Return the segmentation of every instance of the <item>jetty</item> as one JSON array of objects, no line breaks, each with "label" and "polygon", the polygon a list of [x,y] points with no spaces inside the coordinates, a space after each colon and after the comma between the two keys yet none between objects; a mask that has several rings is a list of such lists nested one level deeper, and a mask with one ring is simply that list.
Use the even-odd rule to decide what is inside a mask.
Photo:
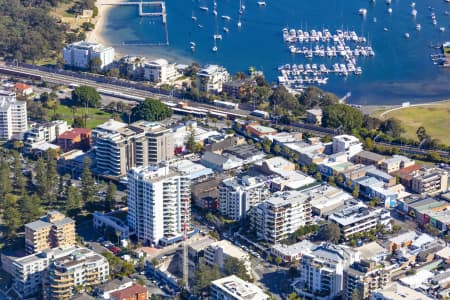
[{"label": "jetty", "polygon": [[[137,5],[139,8],[139,16],[144,17],[162,17],[162,21],[165,25],[167,21],[167,15],[166,6],[164,1],[137,2],[132,2],[112,0],[102,0],[97,2],[97,5],[120,6],[128,6],[133,5],[133,6]],[[161,9],[157,12],[144,12],[144,7],[147,6],[157,6]]]}]

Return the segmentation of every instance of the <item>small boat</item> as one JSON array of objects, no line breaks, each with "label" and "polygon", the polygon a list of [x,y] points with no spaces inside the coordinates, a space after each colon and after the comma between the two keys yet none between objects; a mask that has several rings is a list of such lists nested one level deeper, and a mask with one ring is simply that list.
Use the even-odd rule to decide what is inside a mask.
[{"label": "small boat", "polygon": [[212,51],[213,52],[217,52],[218,51],[218,47],[217,46],[213,46]]},{"label": "small boat", "polygon": [[226,15],[222,15],[221,18],[227,21],[231,20],[231,17]]},{"label": "small boat", "polygon": [[228,33],[229,31],[230,30],[226,27],[224,27],[223,30],[224,32]]},{"label": "small boat", "polygon": [[264,1],[258,1],[257,4],[258,6],[263,7],[261,6],[266,6],[266,2]]},{"label": "small boat", "polygon": [[192,16],[192,20],[195,21],[197,20],[197,17],[196,16]]},{"label": "small boat", "polygon": [[415,8],[416,3],[414,2],[412,2],[411,5],[412,8]]},{"label": "small boat", "polygon": [[200,24],[198,24],[199,29],[200,28],[204,28],[204,26]]},{"label": "small boat", "polygon": [[375,23],[377,22],[377,18],[375,16],[373,19],[374,24]]},{"label": "small boat", "polygon": [[417,15],[417,11],[418,10],[414,9],[411,11],[411,15],[415,17]]},{"label": "small boat", "polygon": [[410,38],[410,34],[409,33],[405,33],[405,38],[408,39]]},{"label": "small boat", "polygon": [[222,40],[222,35],[220,34],[214,34],[213,37],[214,40]]},{"label": "small boat", "polygon": [[421,24],[417,24],[416,26],[416,30],[419,31],[421,30]]},{"label": "small boat", "polygon": [[218,14],[217,10],[214,9],[213,11],[213,15],[215,16],[219,15]]},{"label": "small boat", "polygon": [[209,10],[209,8],[205,6],[201,6],[200,8],[199,6],[200,10],[207,11]]},{"label": "small boat", "polygon": [[439,31],[440,29],[440,32],[444,32],[445,31],[445,27],[440,27]]},{"label": "small boat", "polygon": [[392,8],[389,7],[388,9],[388,13],[391,14],[392,14],[392,10],[393,12]]},{"label": "small boat", "polygon": [[196,49],[196,47],[195,46],[190,46],[190,48],[192,51],[193,53]]},{"label": "small boat", "polygon": [[363,8],[361,8],[360,10],[359,8],[359,13],[361,16],[365,16],[367,13],[367,9]]},{"label": "small boat", "polygon": [[196,45],[196,43],[191,41],[190,44],[191,46],[195,47]]},{"label": "small boat", "polygon": [[435,19],[432,20],[433,25],[437,25],[437,20]]},{"label": "small boat", "polygon": [[386,4],[389,5],[391,4],[391,0],[386,0]]},{"label": "small boat", "polygon": [[389,29],[385,27],[384,30],[385,32],[389,31]]},{"label": "small boat", "polygon": [[242,25],[241,21],[238,21],[237,26],[239,27],[243,26]]}]

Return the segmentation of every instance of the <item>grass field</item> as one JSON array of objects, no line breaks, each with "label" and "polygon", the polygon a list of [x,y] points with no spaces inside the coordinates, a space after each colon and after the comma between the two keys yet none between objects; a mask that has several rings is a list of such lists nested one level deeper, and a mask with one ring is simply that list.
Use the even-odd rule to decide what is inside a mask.
[{"label": "grass field", "polygon": [[[91,129],[106,121],[111,118],[112,115],[97,108],[87,108],[87,122],[86,127]],[[61,115],[62,119],[67,121],[68,124],[72,124],[74,116],[79,116],[84,117],[85,107],[77,107],[74,115],[71,107],[64,105],[59,105],[55,112],[60,115]],[[50,117],[53,113],[52,109],[49,113]]]},{"label": "grass field", "polygon": [[400,120],[406,132],[403,136],[410,138],[416,139],[416,131],[418,127],[422,126],[426,129],[428,134],[435,138],[439,139],[444,144],[450,145],[450,100],[448,101],[426,105],[403,108],[386,112],[381,114],[381,119],[386,119],[394,117]]}]

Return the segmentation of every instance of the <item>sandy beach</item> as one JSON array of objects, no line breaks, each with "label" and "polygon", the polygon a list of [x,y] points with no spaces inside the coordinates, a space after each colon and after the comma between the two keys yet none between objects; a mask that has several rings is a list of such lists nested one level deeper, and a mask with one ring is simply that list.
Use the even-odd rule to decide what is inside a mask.
[{"label": "sandy beach", "polygon": [[108,43],[101,34],[104,28],[105,24],[105,20],[109,10],[111,9],[111,6],[105,5],[98,5],[98,14],[94,22],[95,26],[94,30],[91,30],[93,31],[87,33],[86,37],[86,41],[99,43],[105,45],[109,44]]}]

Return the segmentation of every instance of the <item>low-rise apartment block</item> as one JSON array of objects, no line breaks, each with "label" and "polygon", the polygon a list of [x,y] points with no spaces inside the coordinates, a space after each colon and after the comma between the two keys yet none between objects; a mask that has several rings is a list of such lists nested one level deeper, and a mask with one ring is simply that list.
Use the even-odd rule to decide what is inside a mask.
[{"label": "low-rise apartment block", "polygon": [[223,88],[224,83],[230,80],[230,75],[224,67],[216,65],[207,65],[206,67],[200,70],[197,74],[197,86],[200,91],[208,93],[221,93]]},{"label": "low-rise apartment block", "polygon": [[411,187],[412,191],[419,194],[427,194],[432,195],[443,192],[447,191],[448,187],[448,172],[442,169],[438,168],[431,168],[429,169],[422,169],[412,178],[412,182]]},{"label": "low-rise apartment block", "polygon": [[247,211],[251,208],[267,198],[270,195],[266,181],[262,178],[254,177],[244,176],[236,179],[235,177],[224,179],[219,186],[219,210],[221,214],[233,220],[237,221],[246,216]]},{"label": "low-rise apartment block", "polygon": [[391,173],[413,165],[415,164],[415,161],[410,159],[407,157],[400,155],[394,155],[392,156],[394,157],[385,159],[380,165],[380,169],[390,174]]},{"label": "low-rise apartment block", "polygon": [[175,64],[170,64],[167,60],[163,59],[157,59],[144,64],[144,78],[152,82],[161,83],[165,83],[170,82],[174,80],[180,76]]},{"label": "low-rise apartment block", "polygon": [[348,158],[352,158],[355,155],[363,151],[363,146],[361,142],[360,142],[358,138],[350,135],[340,135],[338,136],[334,136],[333,139],[333,153],[345,152],[347,154]]},{"label": "low-rise apartment block", "polygon": [[344,270],[354,263],[360,260],[358,252],[355,252],[349,247],[325,243],[307,252],[303,253],[300,265],[300,276],[292,285],[296,293],[301,297],[307,299],[330,300],[337,296],[342,295],[344,287]]},{"label": "low-rise apartment block", "polygon": [[66,247],[75,245],[75,221],[56,211],[50,211],[47,215],[36,221],[26,224],[25,225],[25,249],[27,253],[36,253],[48,249],[59,247]]},{"label": "low-rise apartment block", "polygon": [[57,137],[57,143],[58,145],[64,153],[75,149],[79,149],[85,151],[89,150],[91,146],[91,130],[87,128],[75,128],[66,131]]},{"label": "low-rise apartment block", "polygon": [[390,282],[390,272],[381,267],[374,261],[362,260],[360,262],[356,262],[344,271],[344,299],[348,300],[352,299],[352,294],[356,288],[359,292],[361,299],[369,299],[373,291],[383,288]]},{"label": "low-rise apartment block", "polygon": [[215,300],[269,300],[270,296],[266,294],[257,286],[241,279],[234,275],[226,277],[216,280],[211,283],[210,299]]},{"label": "low-rise apartment block", "polygon": [[66,65],[75,68],[86,69],[90,68],[92,63],[93,59],[100,59],[101,62],[99,66],[100,70],[104,70],[112,64],[114,60],[115,52],[114,48],[110,47],[106,47],[100,44],[96,43],[91,43],[83,41],[79,41],[65,46],[63,49],[63,58]]},{"label": "low-rise apartment block", "polygon": [[71,299],[77,287],[82,286],[85,288],[100,284],[108,280],[109,276],[109,264],[105,257],[96,253],[89,249],[85,248],[76,248],[62,256],[56,258],[52,258],[43,280],[44,289],[43,292],[45,299],[66,300]]},{"label": "low-rise apartment block", "polygon": [[70,299],[76,286],[87,286],[101,283],[106,281],[109,276],[109,265],[106,258],[86,248],[75,246],[64,248],[56,248],[16,259],[12,262],[13,290],[22,298],[27,298],[34,295],[40,295],[41,299]]},{"label": "low-rise apartment block", "polygon": [[270,243],[277,243],[287,238],[292,233],[296,231],[300,226],[304,226],[311,223],[311,205],[309,197],[305,193],[298,191],[277,192],[267,200],[262,202],[253,208],[251,214],[251,221],[252,225],[256,230],[258,239],[264,240]]},{"label": "low-rise apartment block", "polygon": [[374,209],[370,209],[364,204],[362,202],[352,201],[348,206],[341,210],[336,212],[329,216],[329,221],[336,223],[341,230],[342,236],[346,239],[357,233],[365,232],[374,228],[379,224],[384,225],[389,228],[391,219],[389,211],[383,208]]}]

